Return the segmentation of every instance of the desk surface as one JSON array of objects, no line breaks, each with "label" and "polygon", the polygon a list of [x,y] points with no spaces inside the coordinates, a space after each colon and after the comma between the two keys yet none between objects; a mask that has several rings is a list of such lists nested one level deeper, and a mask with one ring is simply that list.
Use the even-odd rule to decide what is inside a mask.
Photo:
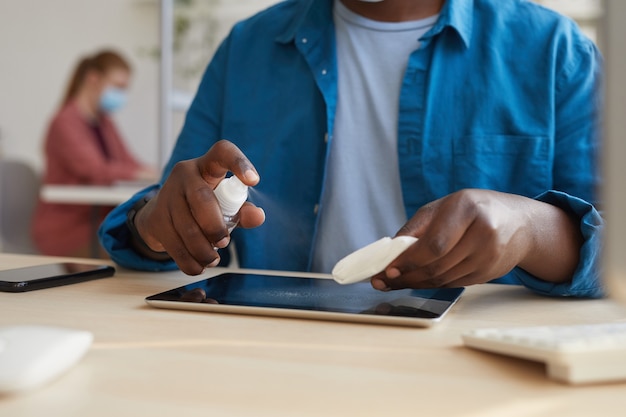
[{"label": "desk surface", "polygon": [[[77,366],[50,386],[19,396],[0,398],[0,415],[13,417],[43,415],[84,416],[290,416],[458,416],[481,417],[522,416],[622,416],[626,407],[626,383],[572,387],[548,380],[541,364],[478,352],[462,347],[460,334],[469,329],[488,326],[588,323],[626,319],[626,311],[608,300],[567,300],[538,297],[519,287],[496,285],[473,286],[468,289],[444,321],[430,329],[424,329],[162,310],[149,307],[143,301],[146,296],[197,280],[179,273],[142,273],[119,270],[115,277],[63,287],[18,294],[0,293],[0,325],[21,324],[48,324],[91,330],[96,336],[91,350]],[[0,254],[2,269],[50,262],[59,259]]]},{"label": "desk surface", "polygon": [[51,203],[100,205],[113,206],[120,204],[126,201],[136,193],[145,187],[145,185],[126,185],[98,186],[88,185],[84,186],[72,185],[43,185],[40,192],[42,200]]}]

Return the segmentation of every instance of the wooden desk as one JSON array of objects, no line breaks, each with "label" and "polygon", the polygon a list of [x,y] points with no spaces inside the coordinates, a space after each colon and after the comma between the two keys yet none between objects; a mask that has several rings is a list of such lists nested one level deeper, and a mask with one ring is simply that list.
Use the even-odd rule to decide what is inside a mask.
[{"label": "wooden desk", "polygon": [[[547,379],[542,365],[462,348],[460,334],[468,329],[485,326],[590,323],[625,319],[626,311],[610,301],[550,299],[536,296],[519,287],[492,285],[470,287],[445,320],[433,329],[423,329],[161,310],[148,307],[143,300],[146,296],[199,279],[178,273],[142,273],[119,270],[115,277],[70,286],[19,294],[0,293],[0,325],[31,323],[66,326],[93,331],[96,339],[91,350],[77,366],[52,385],[21,396],[0,398],[0,415],[14,417],[43,415],[88,416],[433,416],[499,417],[506,416],[623,416],[626,409],[626,383],[572,388]],[[56,259],[0,254],[0,266],[7,268],[48,262]]]}]

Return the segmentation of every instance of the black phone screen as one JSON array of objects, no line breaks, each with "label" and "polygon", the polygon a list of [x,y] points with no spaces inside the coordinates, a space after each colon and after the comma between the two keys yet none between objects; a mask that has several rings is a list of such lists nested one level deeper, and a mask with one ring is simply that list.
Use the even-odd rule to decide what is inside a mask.
[{"label": "black phone screen", "polygon": [[22,292],[77,283],[99,278],[109,277],[114,275],[115,271],[114,267],[107,265],[97,265],[78,263],[65,262],[42,265],[32,266],[6,270],[0,270],[0,290],[7,292]]}]

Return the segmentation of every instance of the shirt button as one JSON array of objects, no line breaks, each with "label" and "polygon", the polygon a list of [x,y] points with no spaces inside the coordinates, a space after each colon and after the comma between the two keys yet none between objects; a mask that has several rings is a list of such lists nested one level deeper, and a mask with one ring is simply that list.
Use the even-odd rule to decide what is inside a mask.
[{"label": "shirt button", "polygon": [[314,207],[313,211],[314,215],[317,215],[319,211],[319,204],[316,204]]},{"label": "shirt button", "polygon": [[322,75],[326,75],[327,74],[327,70],[325,69],[324,68],[321,72]]},{"label": "shirt button", "polygon": [[308,42],[308,39],[306,38],[302,38],[301,41],[304,45],[305,44]]}]

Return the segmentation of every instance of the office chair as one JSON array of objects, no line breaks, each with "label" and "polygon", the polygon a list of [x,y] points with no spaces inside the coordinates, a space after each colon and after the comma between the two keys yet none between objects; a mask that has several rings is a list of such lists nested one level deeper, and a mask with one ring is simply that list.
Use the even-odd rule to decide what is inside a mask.
[{"label": "office chair", "polygon": [[0,235],[1,251],[9,253],[28,253],[33,254],[37,253],[30,235],[32,217],[38,198],[41,182],[39,175],[26,163],[14,160],[0,160]]}]

